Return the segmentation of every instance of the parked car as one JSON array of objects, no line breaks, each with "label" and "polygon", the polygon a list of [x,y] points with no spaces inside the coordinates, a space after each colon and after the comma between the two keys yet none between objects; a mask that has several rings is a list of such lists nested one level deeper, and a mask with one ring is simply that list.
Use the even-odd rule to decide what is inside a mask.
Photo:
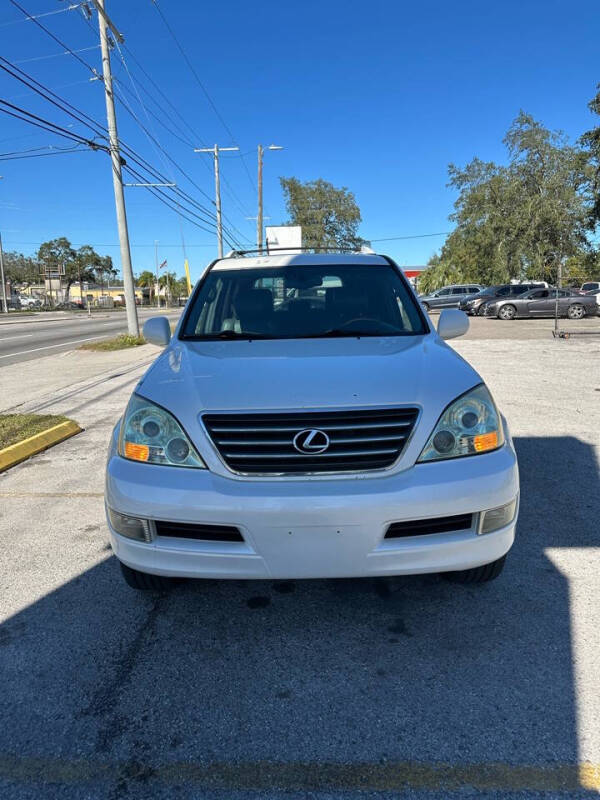
[{"label": "parked car", "polygon": [[456,309],[442,309],[436,332],[399,267],[387,256],[371,254],[299,254],[229,257],[213,262],[198,282],[173,335],[167,317],[153,317],[143,325],[146,340],[166,348],[138,383],[110,441],[105,497],[111,542],[128,585],[140,589],[165,589],[172,577],[266,579],[345,577],[442,572],[457,582],[484,582],[499,575],[514,538],[519,494],[517,460],[507,427],[480,375],[443,341],[467,332],[468,317]]},{"label": "parked car", "polygon": [[65,301],[55,305],[53,310],[81,310],[85,308],[84,303],[80,300],[73,300],[69,301]]},{"label": "parked car", "polygon": [[596,290],[600,290],[600,281],[588,281],[590,282],[583,283],[581,287],[581,291],[588,292]]},{"label": "parked car", "polygon": [[469,315],[484,315],[486,304],[497,298],[514,297],[521,295],[525,292],[535,288],[539,288],[539,284],[528,283],[526,284],[505,284],[488,287],[474,295],[465,297],[459,304],[459,308]]},{"label": "parked car", "polygon": [[486,304],[485,311],[486,316],[493,316],[503,320],[509,320],[526,317],[554,317],[556,308],[556,297],[558,292],[558,316],[574,319],[580,319],[587,315],[596,315],[598,312],[595,298],[587,295],[581,295],[570,290],[561,289],[557,291],[554,287],[548,288],[538,288],[513,298],[503,298],[495,300]]},{"label": "parked car", "polygon": [[600,315],[600,288],[586,292],[586,296],[590,296],[595,297],[596,302],[598,306],[598,312]]},{"label": "parked car", "polygon": [[466,285],[454,285],[446,286],[429,294],[423,295],[419,298],[423,307],[425,310],[455,307],[459,307],[460,302],[465,298],[481,291],[484,287],[477,284],[468,284]]},{"label": "parked car", "polygon": [[21,308],[28,309],[41,308],[42,304],[39,298],[24,295],[20,295],[19,299]]}]

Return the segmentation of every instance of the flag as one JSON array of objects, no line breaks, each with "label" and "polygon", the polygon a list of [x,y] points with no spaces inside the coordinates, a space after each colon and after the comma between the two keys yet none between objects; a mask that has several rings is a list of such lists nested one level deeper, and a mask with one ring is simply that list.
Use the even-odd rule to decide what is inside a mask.
[{"label": "flag", "polygon": [[166,259],[159,265],[159,269],[161,269],[167,265],[167,261]]}]

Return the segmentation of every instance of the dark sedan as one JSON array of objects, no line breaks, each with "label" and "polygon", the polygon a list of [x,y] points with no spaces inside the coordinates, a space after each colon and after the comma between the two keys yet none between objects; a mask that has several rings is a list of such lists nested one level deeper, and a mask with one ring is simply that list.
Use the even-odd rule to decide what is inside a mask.
[{"label": "dark sedan", "polygon": [[496,299],[501,298],[501,299],[518,296],[534,288],[539,288],[539,284],[524,283],[520,284],[509,284],[497,285],[486,288],[474,295],[468,296],[460,301],[459,308],[470,315],[484,315],[486,304]]},{"label": "dark sedan", "polygon": [[[518,318],[553,317],[555,316],[557,290],[552,288],[536,288],[516,297],[500,298],[486,304],[485,309],[485,315],[496,317],[503,320],[510,320]],[[574,320],[583,318],[587,315],[595,317],[598,313],[598,307],[594,297],[581,295],[569,290],[559,289],[558,294],[558,315]]]}]

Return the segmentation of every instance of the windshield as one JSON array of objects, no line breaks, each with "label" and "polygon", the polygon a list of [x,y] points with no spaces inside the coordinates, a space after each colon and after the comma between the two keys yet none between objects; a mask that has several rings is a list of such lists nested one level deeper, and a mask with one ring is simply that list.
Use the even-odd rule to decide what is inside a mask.
[{"label": "windshield", "polygon": [[193,300],[183,327],[182,338],[208,339],[264,338],[268,339],[359,336],[395,336],[424,334],[429,332],[413,296],[396,270],[390,265],[359,265],[328,264],[324,265],[295,265],[283,267],[235,268],[216,268],[210,271]]}]

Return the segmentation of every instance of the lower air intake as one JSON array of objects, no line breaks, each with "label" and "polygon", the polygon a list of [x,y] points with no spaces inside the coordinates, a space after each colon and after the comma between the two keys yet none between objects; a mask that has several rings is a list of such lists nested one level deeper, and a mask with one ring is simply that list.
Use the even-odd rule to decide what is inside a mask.
[{"label": "lower air intake", "polygon": [[243,542],[244,540],[238,528],[229,526],[187,523],[156,521],[155,524],[157,536],[162,537],[181,538],[205,541],[236,542]]},{"label": "lower air intake", "polygon": [[400,538],[433,534],[468,530],[472,528],[473,520],[473,514],[450,516],[399,522],[393,523],[389,526],[385,535],[386,539]]}]

